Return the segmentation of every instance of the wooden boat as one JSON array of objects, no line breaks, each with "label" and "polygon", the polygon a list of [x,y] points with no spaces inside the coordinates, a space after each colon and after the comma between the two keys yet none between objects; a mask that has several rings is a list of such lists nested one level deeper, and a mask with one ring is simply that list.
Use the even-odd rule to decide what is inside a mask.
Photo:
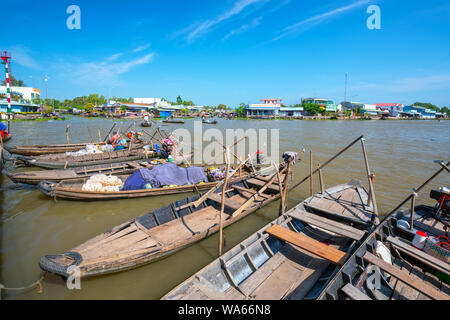
[{"label": "wooden boat", "polygon": [[[192,299],[212,299],[216,300],[239,299],[262,299],[266,300],[293,299],[313,299],[330,278],[337,272],[348,256],[367,235],[369,230],[374,226],[375,218],[371,203],[367,206],[368,193],[358,181],[350,181],[349,183],[326,189],[323,195],[319,193],[305,200],[270,223],[212,262],[161,298],[165,300]],[[368,217],[365,224],[353,224],[344,217],[351,215]],[[311,210],[309,206],[312,202],[317,210]]]},{"label": "wooden boat", "polygon": [[161,121],[164,123],[169,123],[180,124],[184,124],[184,121],[180,120],[166,120],[168,119]]},{"label": "wooden boat", "polygon": [[[86,144],[87,145],[91,143],[78,143],[76,144],[67,144],[45,145],[33,145],[11,146],[6,146],[5,148],[9,153],[23,155],[27,156],[44,155],[52,154],[63,153],[71,151],[77,151],[86,148]],[[100,145],[104,145],[106,142],[96,142],[92,144]]]},{"label": "wooden boat", "polygon": [[410,209],[394,213],[386,218],[382,222],[374,231],[359,247],[320,295],[317,299],[326,300],[339,300],[343,299],[364,300],[450,300],[450,264],[435,257],[424,251],[412,246],[412,240],[416,231],[423,231],[429,236],[448,235],[449,220],[444,221],[438,216],[436,207],[421,205],[414,207],[414,232],[402,225],[410,220]]},{"label": "wooden boat", "polygon": [[[166,187],[147,189],[112,192],[94,192],[81,190],[83,186],[89,178],[77,179],[65,180],[58,183],[42,180],[38,185],[39,190],[51,198],[59,198],[85,201],[123,199],[165,195],[208,190],[218,184],[218,181],[192,185],[187,185],[172,187]],[[124,182],[131,174],[127,174],[125,175],[117,175]],[[241,179],[248,173],[242,172],[242,175],[236,179]]]},{"label": "wooden boat", "polygon": [[[149,159],[145,159],[137,161],[130,161],[121,163],[97,165],[66,169],[46,170],[26,171],[18,172],[4,171],[5,175],[9,177],[14,183],[20,183],[36,185],[41,181],[45,180],[53,182],[58,182],[68,180],[88,178],[96,174],[117,175],[130,174],[139,169],[144,168],[149,168],[153,167]],[[159,162],[166,162],[162,158]]]},{"label": "wooden boat", "polygon": [[[203,239],[218,231],[221,202],[220,192],[222,188],[216,187],[204,194],[185,198],[119,225],[64,253],[56,255],[46,255],[41,258],[39,264],[43,270],[66,277],[68,276],[67,268],[72,265],[79,268],[81,277],[94,276],[121,271],[143,265],[164,257]],[[226,187],[225,207],[223,223],[224,227],[230,225],[278,198],[279,194],[278,182],[275,174],[262,186],[258,183],[269,178],[261,176],[249,177],[228,183]]]},{"label": "wooden boat", "polygon": [[158,157],[158,153],[151,151],[147,154],[140,150],[120,150],[116,151],[106,152],[95,154],[91,154],[79,156],[66,156],[63,154],[56,154],[45,156],[27,157],[18,155],[15,159],[24,163],[28,166],[34,166],[46,169],[54,169],[69,168],[89,166],[103,164],[107,164],[132,161]]},{"label": "wooden boat", "polygon": [[141,126],[144,127],[151,127],[152,125],[152,123],[151,122],[147,122],[145,121],[141,123]]},{"label": "wooden boat", "polygon": [[203,120],[202,123],[205,124],[216,124],[219,122],[216,120]]}]

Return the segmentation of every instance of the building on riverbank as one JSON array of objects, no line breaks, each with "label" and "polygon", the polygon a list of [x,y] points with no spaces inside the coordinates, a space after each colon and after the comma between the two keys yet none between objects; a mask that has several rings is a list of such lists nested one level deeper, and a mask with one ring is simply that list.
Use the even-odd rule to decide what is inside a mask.
[{"label": "building on riverbank", "polygon": [[342,110],[341,109],[340,105],[335,104],[333,100],[328,99],[314,98],[307,98],[302,100],[302,104],[316,104],[322,107],[324,107],[326,112],[339,112]]},{"label": "building on riverbank", "polygon": [[404,105],[403,104],[395,103],[375,103],[376,108],[382,112],[382,115],[387,116],[396,117],[400,117],[401,113],[402,112],[403,112]]},{"label": "building on riverbank", "polygon": [[[30,87],[24,87],[10,86],[11,94],[13,97],[14,95],[19,97],[19,100],[24,100],[31,101],[34,99],[40,99],[40,90],[36,88]],[[0,86],[0,95],[6,95],[6,86]]]},{"label": "building on riverbank", "polygon": [[428,119],[433,119],[439,116],[435,110],[429,109],[425,107],[410,105],[411,106],[406,106],[403,108],[403,112],[400,114],[403,116],[410,117],[414,117]]},{"label": "building on riverbank", "polygon": [[[26,112],[38,112],[40,107],[39,105],[34,104],[26,102],[21,102],[11,101],[11,112],[15,113]],[[7,100],[4,100],[0,101],[0,112],[7,112],[8,104]]]},{"label": "building on riverbank", "polygon": [[262,103],[253,104],[249,104],[244,107],[244,112],[246,117],[261,117],[266,118],[274,117],[278,116],[280,112],[281,104],[282,99],[261,99]]}]

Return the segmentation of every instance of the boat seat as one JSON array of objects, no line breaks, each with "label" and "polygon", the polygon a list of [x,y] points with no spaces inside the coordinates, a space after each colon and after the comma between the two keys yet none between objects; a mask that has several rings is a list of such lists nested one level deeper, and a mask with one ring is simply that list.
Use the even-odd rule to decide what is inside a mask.
[{"label": "boat seat", "polygon": [[446,275],[450,275],[450,265],[447,263],[436,258],[431,255],[412,246],[411,244],[400,238],[390,236],[386,239],[389,242],[400,251],[410,256],[419,260],[425,264],[446,274]]},{"label": "boat seat", "polygon": [[397,268],[390,264],[382,260],[376,256],[368,252],[366,252],[363,259],[372,264],[377,266],[384,271],[388,273],[402,282],[429,297],[436,300],[450,300],[450,296],[436,289],[421,279],[413,278],[406,272]]},{"label": "boat seat", "polygon": [[[224,202],[224,206],[229,208],[235,211],[236,210],[238,210],[242,205],[242,204],[238,202],[225,197]],[[212,195],[208,195],[207,199],[211,200],[220,204],[222,203],[222,199],[221,194],[215,193],[210,194]]]},{"label": "boat seat", "polygon": [[347,253],[330,246],[324,244],[318,241],[311,238],[285,228],[284,228],[276,224],[266,229],[267,233],[279,239],[289,243],[303,249],[320,257],[330,261],[336,264],[341,265],[344,263],[347,257]]},{"label": "boat seat", "polygon": [[[246,181],[246,182],[251,185],[255,185],[261,187],[265,186],[267,183],[267,181],[260,180],[255,178],[251,178]],[[279,186],[273,183],[269,185],[267,189],[270,190],[274,191],[279,192]]]},{"label": "boat seat", "polygon": [[335,233],[358,241],[366,234],[366,232],[338,222],[310,213],[306,211],[294,208],[294,209],[289,211],[288,215],[298,220]]}]

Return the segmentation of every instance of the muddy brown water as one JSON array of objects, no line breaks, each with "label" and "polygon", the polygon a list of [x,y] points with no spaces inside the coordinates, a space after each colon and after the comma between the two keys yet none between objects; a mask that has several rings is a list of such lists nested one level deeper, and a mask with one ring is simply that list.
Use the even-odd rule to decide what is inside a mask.
[{"label": "muddy brown water", "polygon": [[[302,146],[313,151],[314,163],[322,163],[360,135],[364,134],[371,169],[375,175],[375,189],[380,215],[386,214],[409,194],[412,188],[418,186],[439,168],[433,162],[436,158],[448,161],[450,146],[450,121],[343,121],[255,120],[219,120],[218,126],[204,125],[203,130],[214,128],[223,131],[228,128],[279,129],[280,154],[285,151],[296,151]],[[184,194],[127,200],[116,200],[100,202],[80,202],[49,199],[34,187],[13,183],[3,174],[0,178],[1,185],[0,248],[0,282],[7,287],[21,287],[37,280],[42,273],[37,263],[42,255],[61,253],[121,223],[188,195]],[[88,279],[81,279],[81,290],[69,290],[62,278],[48,274],[43,283],[43,294],[32,292],[6,295],[6,299],[158,299],[180,283],[217,257],[218,238],[216,234],[162,260],[129,271]],[[65,132],[66,125],[70,123],[70,138],[72,143],[90,140],[88,129],[97,137],[97,127],[105,136],[114,122],[109,119],[85,119],[77,116],[65,121],[35,122],[31,121],[11,123],[11,130],[14,135],[9,144],[14,145],[33,144],[66,143]],[[324,184],[328,186],[344,183],[355,177],[367,185],[360,143],[358,143],[324,169]],[[277,201],[225,229],[226,251],[275,218],[278,213],[279,202]],[[309,196],[309,182],[288,193],[288,209]],[[428,197],[430,188],[450,185],[449,174],[442,174],[421,193],[418,202],[433,203]],[[309,173],[309,154],[294,166],[294,184]],[[121,123],[124,129],[135,121],[137,129],[141,120],[117,121],[116,129]],[[182,126],[192,132],[194,120],[186,120]],[[179,123],[160,126],[167,131],[180,127]],[[319,189],[318,179],[314,180],[315,191]]]}]

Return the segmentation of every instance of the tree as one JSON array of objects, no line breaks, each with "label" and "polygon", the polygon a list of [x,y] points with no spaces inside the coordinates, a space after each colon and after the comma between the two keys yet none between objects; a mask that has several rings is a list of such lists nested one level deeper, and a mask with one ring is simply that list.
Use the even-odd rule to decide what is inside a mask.
[{"label": "tree", "polygon": [[84,109],[87,113],[90,113],[94,107],[94,104],[90,102],[89,102],[85,104]]},{"label": "tree", "polygon": [[416,102],[412,105],[417,106],[419,106],[427,108],[432,110],[439,111],[440,111],[440,108],[435,105],[430,103]]},{"label": "tree", "polygon": [[[10,84],[11,86],[24,87],[27,85],[21,80],[16,80],[14,76],[12,75],[9,76]],[[6,80],[3,80],[2,83],[3,86],[6,86]]]},{"label": "tree", "polygon": [[217,107],[217,109],[224,110],[228,109],[227,108],[227,106],[223,104],[219,104]]},{"label": "tree", "polygon": [[176,100],[176,104],[179,105],[183,104],[183,100],[182,100],[181,96],[178,96]]},{"label": "tree", "polygon": [[450,109],[447,107],[445,106],[443,107],[439,110],[443,113],[445,113],[449,118],[450,116]]},{"label": "tree", "polygon": [[325,111],[325,109],[324,107],[314,103],[304,103],[303,107],[304,109],[304,111],[306,111],[312,115],[315,115],[324,111]]},{"label": "tree", "polygon": [[238,117],[244,117],[245,115],[245,103],[242,102],[236,110],[236,113]]}]

